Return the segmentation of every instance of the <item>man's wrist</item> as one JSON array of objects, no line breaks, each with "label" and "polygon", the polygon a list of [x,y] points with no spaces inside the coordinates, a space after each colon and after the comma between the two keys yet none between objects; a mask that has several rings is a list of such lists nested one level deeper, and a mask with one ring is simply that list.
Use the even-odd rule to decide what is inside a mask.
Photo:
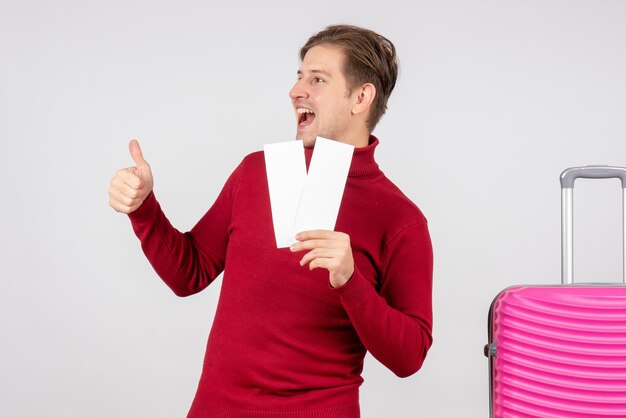
[{"label": "man's wrist", "polygon": [[348,283],[351,279],[354,273],[354,269],[353,272],[344,279],[334,280],[330,280],[329,283],[332,288],[339,288],[343,286]]}]

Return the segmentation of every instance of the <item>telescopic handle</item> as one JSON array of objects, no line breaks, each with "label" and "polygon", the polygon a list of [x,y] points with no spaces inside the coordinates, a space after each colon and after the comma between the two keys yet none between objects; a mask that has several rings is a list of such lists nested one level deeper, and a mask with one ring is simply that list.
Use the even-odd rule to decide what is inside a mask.
[{"label": "telescopic handle", "polygon": [[561,231],[562,269],[562,284],[573,284],[573,193],[574,181],[578,178],[602,179],[615,178],[620,178],[622,185],[622,225],[623,233],[622,237],[623,255],[623,282],[626,283],[626,174],[626,168],[622,167],[600,166],[586,166],[569,168],[563,171],[560,177],[561,187],[562,226]]},{"label": "telescopic handle", "polygon": [[594,165],[569,168],[563,171],[560,177],[561,185],[562,188],[574,188],[574,181],[578,178],[603,179],[614,178],[620,178],[622,184],[622,188],[626,188],[626,168],[622,167],[618,167]]}]

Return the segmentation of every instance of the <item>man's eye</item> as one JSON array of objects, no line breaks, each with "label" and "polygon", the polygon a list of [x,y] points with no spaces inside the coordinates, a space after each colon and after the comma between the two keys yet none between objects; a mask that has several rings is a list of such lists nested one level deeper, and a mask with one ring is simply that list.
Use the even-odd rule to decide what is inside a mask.
[{"label": "man's eye", "polygon": [[319,77],[316,77],[313,79],[314,83],[323,83],[325,80]]}]

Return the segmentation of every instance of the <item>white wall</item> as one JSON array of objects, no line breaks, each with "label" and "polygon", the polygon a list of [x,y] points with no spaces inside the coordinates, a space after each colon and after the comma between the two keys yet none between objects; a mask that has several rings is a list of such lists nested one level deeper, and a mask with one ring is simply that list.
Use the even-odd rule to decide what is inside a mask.
[{"label": "white wall", "polygon": [[[287,94],[296,76],[298,49],[312,33],[331,23],[353,23],[375,29],[395,41],[403,69],[387,113],[376,132],[382,141],[376,155],[382,168],[428,215],[435,248],[435,342],[422,371],[409,379],[398,379],[368,356],[362,395],[363,417],[486,417],[488,408],[487,360],[482,356],[489,303],[502,288],[516,283],[556,283],[559,279],[559,174],[565,167],[596,163],[626,166],[626,1],[405,1],[223,2],[218,5],[197,1],[2,1],[0,5],[0,253],[0,412],[3,417],[184,417],[195,391],[220,284],[188,299],[177,299],[158,279],[143,256],[126,218],[108,207],[107,185],[115,170],[131,164],[126,143],[138,137],[156,176],[156,194],[173,223],[183,230],[191,227],[213,201],[227,176],[243,156],[269,142],[294,138],[294,122]],[[619,220],[620,200],[618,183],[577,182],[577,275],[582,278],[615,279],[621,275]]]}]

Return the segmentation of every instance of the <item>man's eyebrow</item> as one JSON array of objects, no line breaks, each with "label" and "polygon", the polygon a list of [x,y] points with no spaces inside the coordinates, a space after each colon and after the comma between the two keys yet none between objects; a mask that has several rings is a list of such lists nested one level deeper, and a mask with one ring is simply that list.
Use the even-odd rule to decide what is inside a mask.
[{"label": "man's eyebrow", "polygon": [[[324,70],[318,69],[314,69],[306,71],[313,74],[320,74],[330,78],[332,77],[330,73]],[[301,76],[303,75],[303,71],[302,70],[298,70],[297,73],[297,75]]]}]

